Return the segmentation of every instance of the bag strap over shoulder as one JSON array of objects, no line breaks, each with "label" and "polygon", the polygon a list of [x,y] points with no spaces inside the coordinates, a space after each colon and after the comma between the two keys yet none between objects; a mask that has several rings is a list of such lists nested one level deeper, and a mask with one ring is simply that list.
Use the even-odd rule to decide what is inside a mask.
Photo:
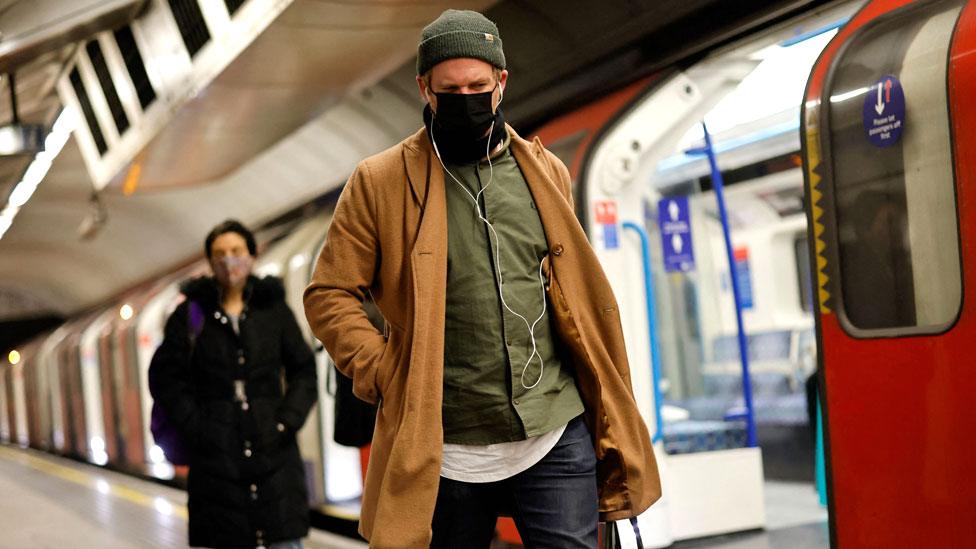
[{"label": "bag strap over shoulder", "polygon": [[204,314],[200,305],[194,300],[189,301],[188,312],[189,319],[188,320],[188,335],[191,347],[195,346],[196,340],[202,331],[204,323]]}]

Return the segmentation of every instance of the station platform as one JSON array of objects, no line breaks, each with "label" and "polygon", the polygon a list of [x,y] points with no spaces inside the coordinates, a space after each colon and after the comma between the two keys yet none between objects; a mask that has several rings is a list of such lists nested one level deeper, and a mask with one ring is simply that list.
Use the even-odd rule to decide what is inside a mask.
[{"label": "station platform", "polygon": [[[4,532],[0,544],[0,548],[145,549],[186,547],[186,493],[180,490],[89,465],[30,450],[0,445],[0,531]],[[368,547],[365,543],[313,529],[304,542],[306,549],[358,549]]]},{"label": "station platform", "polygon": [[797,482],[765,481],[764,494],[767,526],[765,530],[738,533],[680,542],[673,545],[671,549],[825,549],[830,548],[827,511],[819,505],[818,497],[811,483]]},{"label": "station platform", "polygon": [[[0,445],[0,531],[5,532],[0,547],[34,548],[111,549],[175,548],[186,547],[186,494],[180,490],[113,471],[31,450]],[[767,530],[681,542],[673,546],[677,549],[771,549],[775,548],[816,549],[829,547],[825,510],[816,505],[816,495],[807,483],[767,482],[765,487],[768,521]],[[313,529],[304,541],[306,549],[353,549],[368,547],[365,543],[319,530]]]}]

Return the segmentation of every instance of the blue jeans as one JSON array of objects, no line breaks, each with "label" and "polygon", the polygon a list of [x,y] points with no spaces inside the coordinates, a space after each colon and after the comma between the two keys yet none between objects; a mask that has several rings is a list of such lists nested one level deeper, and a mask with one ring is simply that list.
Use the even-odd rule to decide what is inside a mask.
[{"label": "blue jeans", "polygon": [[581,416],[570,421],[556,446],[539,462],[527,470],[508,479],[489,483],[467,483],[441,478],[432,525],[433,536],[431,547],[435,549],[477,549],[490,547],[498,515],[511,514],[527,549],[543,548],[564,549],[578,548],[593,549],[597,546],[598,506],[595,454],[589,432]]}]

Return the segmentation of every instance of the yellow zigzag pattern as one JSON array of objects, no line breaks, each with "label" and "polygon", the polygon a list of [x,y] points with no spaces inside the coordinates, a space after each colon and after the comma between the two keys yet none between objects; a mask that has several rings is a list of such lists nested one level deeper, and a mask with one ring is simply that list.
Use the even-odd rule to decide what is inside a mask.
[{"label": "yellow zigzag pattern", "polygon": [[830,296],[827,288],[829,279],[826,273],[827,260],[824,254],[826,244],[822,237],[826,228],[821,221],[824,213],[820,203],[822,195],[818,188],[822,178],[816,171],[820,164],[819,138],[817,128],[812,124],[807,124],[807,145],[809,192],[811,204],[816,256],[816,268],[819,304],[821,314],[831,313],[827,304]]}]

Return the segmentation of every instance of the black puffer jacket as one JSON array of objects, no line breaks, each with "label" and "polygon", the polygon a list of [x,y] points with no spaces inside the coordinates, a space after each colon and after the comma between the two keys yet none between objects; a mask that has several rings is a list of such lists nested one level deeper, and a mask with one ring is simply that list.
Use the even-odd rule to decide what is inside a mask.
[{"label": "black puffer jacket", "polygon": [[[249,277],[245,292],[245,306],[239,321],[240,336],[235,333],[230,319],[221,308],[217,283],[208,276],[187,281],[181,289],[188,299],[167,320],[164,341],[154,355],[150,369],[150,386],[153,396],[191,445],[189,481],[189,545],[226,548],[255,546],[304,537],[309,529],[308,502],[304,468],[295,437],[317,397],[315,360],[286,301],[280,279]],[[203,313],[203,325],[195,339],[190,335],[190,301],[198,303]]]}]

